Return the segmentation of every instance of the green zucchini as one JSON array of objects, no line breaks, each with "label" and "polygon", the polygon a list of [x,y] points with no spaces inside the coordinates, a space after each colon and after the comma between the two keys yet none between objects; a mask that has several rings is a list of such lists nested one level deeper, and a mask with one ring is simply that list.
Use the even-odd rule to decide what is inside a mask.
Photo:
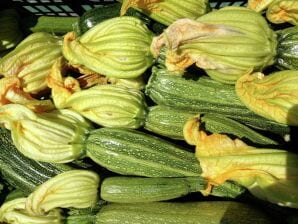
[{"label": "green zucchini", "polygon": [[[85,32],[93,27],[97,24],[107,19],[108,19],[120,16],[121,3],[117,2],[116,3],[104,5],[89,10],[82,14],[79,19],[78,26],[79,29],[81,34],[85,33]],[[125,16],[132,16],[137,18],[143,21],[150,29],[151,30],[156,33],[159,34],[167,27],[160,23],[156,22],[144,14],[132,8],[130,8],[125,14]]]},{"label": "green zucchini", "polygon": [[99,7],[96,7],[85,12],[80,16],[78,23],[81,34],[85,33],[85,32],[93,27],[97,24],[107,19],[109,19],[115,17],[120,16],[120,12],[121,4],[119,3],[112,3],[114,4],[103,5]]},{"label": "green zucchini", "polygon": [[275,64],[279,69],[284,70],[298,70],[298,50],[297,52],[298,44],[298,26],[295,26],[287,28],[277,31],[278,40],[277,51],[276,62]]},{"label": "green zucchini", "polygon": [[228,117],[257,129],[268,131],[282,135],[288,134],[290,131],[288,126],[269,120],[258,115],[249,110],[240,100],[236,94],[234,86],[220,83],[205,76],[201,76],[196,80],[191,79],[189,73],[182,76],[175,75],[164,69],[153,67],[152,70],[152,74],[146,86],[145,93],[157,104],[185,110],[196,113],[212,113]]},{"label": "green zucchini", "polygon": [[[109,177],[103,180],[100,191],[101,198],[104,200],[109,202],[126,203],[146,202],[163,201],[173,199],[184,196],[190,193],[197,192],[205,189],[208,183],[201,177],[193,177],[171,178],[161,178],[131,177],[119,176],[121,177]],[[211,195],[217,196],[234,198],[238,196],[244,192],[244,188],[230,182],[226,182],[225,184],[219,187],[214,187],[212,190]]]},{"label": "green zucchini", "polygon": [[236,121],[230,118],[226,117],[222,115],[220,116],[216,114],[204,114],[200,115],[197,113],[166,106],[156,105],[149,108],[144,127],[145,129],[160,135],[174,139],[180,140],[184,140],[183,132],[183,128],[186,122],[190,119],[194,117],[198,117],[200,121],[200,127],[204,130],[208,132],[215,133],[219,133],[230,134],[258,144],[271,145],[277,144],[277,142],[261,134],[247,126]]},{"label": "green zucchini", "polygon": [[201,170],[193,152],[190,152],[180,146],[173,144],[155,136],[139,131],[122,128],[99,128],[101,129],[91,130],[85,142],[86,155],[98,164],[116,173],[127,175],[131,175],[151,177],[173,177],[196,176],[200,176]]},{"label": "green zucchini", "polygon": [[69,166],[64,164],[54,164],[42,162],[35,161],[30,159],[26,157],[17,150],[12,141],[10,131],[4,128],[0,128],[0,140],[1,144],[0,163],[0,169],[2,176],[9,184],[15,188],[20,190],[26,195],[30,194],[37,186],[43,183],[52,177],[56,176],[58,174],[73,169]]},{"label": "green zucchini", "polygon": [[97,215],[96,224],[143,224],[148,224],[150,223],[159,224],[221,224],[225,223],[230,224],[269,224],[273,222],[267,215],[260,210],[247,204],[231,201],[210,201],[208,202],[190,202],[184,203],[164,202],[142,203],[128,204],[114,203],[104,206]]}]

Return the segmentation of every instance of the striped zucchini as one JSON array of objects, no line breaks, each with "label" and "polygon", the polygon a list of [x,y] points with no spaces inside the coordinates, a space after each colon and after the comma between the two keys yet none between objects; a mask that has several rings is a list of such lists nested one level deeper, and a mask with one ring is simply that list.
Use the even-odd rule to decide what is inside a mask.
[{"label": "striped zucchini", "polygon": [[164,202],[142,203],[126,204],[116,203],[108,204],[101,209],[97,215],[96,224],[143,224],[150,224],[148,223],[160,224],[221,224],[225,223],[230,224],[269,224],[273,222],[267,215],[260,210],[247,204],[231,201],[211,201],[207,202],[190,202],[184,203]]},{"label": "striped zucchini", "polygon": [[[123,176],[119,177],[109,177],[105,179],[102,183],[100,193],[102,199],[109,202],[126,203],[146,202],[163,201],[181,197],[193,192],[198,192],[205,189],[207,182],[201,177],[193,177],[171,178],[164,178],[128,177]],[[211,195],[217,196],[234,198],[238,196],[244,192],[244,188],[230,182],[227,182],[221,186],[213,188]]]},{"label": "striped zucchini", "polygon": [[98,164],[116,173],[127,175],[131,175],[151,177],[174,177],[195,176],[199,176],[201,172],[200,167],[195,157],[194,153],[190,152],[183,148],[166,141],[163,139],[135,130],[120,128],[102,128],[95,130],[91,130],[85,142],[86,155]]},{"label": "striped zucchini", "polygon": [[184,140],[183,132],[183,128],[186,122],[190,119],[194,117],[198,117],[200,121],[200,127],[204,130],[208,132],[215,133],[221,133],[230,134],[258,144],[271,145],[277,144],[277,142],[261,134],[247,126],[236,121],[230,118],[220,115],[210,113],[201,115],[191,112],[184,110],[166,106],[157,105],[150,107],[146,119],[144,128],[150,131],[163,136],[168,137],[173,139]]},{"label": "striped zucchini", "polygon": [[289,133],[289,127],[285,125],[266,119],[257,115],[248,109],[240,100],[236,94],[234,86],[220,83],[204,76],[199,77],[197,80],[191,80],[187,73],[183,76],[174,75],[164,69],[158,69],[157,67],[153,67],[151,76],[147,84],[145,92],[156,104],[174,107],[180,109],[182,109],[196,113],[214,113],[219,115],[223,115],[260,130],[264,130],[283,135]]},{"label": "striped zucchini", "polygon": [[26,195],[30,193],[39,185],[43,183],[52,177],[56,176],[58,174],[73,169],[69,166],[64,164],[54,164],[35,161],[28,158],[21,154],[15,147],[12,141],[10,133],[7,129],[0,128],[0,140],[1,144],[0,163],[0,169],[2,176],[9,184],[15,188],[20,190]]}]

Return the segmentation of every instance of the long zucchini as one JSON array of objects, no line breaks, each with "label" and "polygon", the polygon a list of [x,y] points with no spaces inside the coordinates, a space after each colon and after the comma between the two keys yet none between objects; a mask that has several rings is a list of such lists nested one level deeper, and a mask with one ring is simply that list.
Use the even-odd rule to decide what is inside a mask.
[{"label": "long zucchini", "polygon": [[159,224],[221,224],[225,223],[230,224],[270,224],[272,222],[268,216],[260,210],[247,204],[230,201],[212,201],[208,202],[174,203],[167,202],[144,203],[126,204],[114,203],[104,206],[97,215],[96,224],[143,224],[148,224],[150,223]]},{"label": "long zucchini", "polygon": [[195,157],[194,153],[188,151],[180,146],[175,145],[162,139],[140,131],[132,130],[121,128],[101,128],[96,130],[91,130],[85,142],[86,155],[98,164],[116,173],[127,175],[131,175],[151,177],[174,177],[195,176],[199,176],[201,172],[200,167]]},{"label": "long zucchini", "polygon": [[199,119],[200,127],[205,131],[213,133],[219,133],[230,134],[257,144],[272,145],[277,144],[277,142],[261,134],[247,126],[243,124],[225,116],[209,113],[204,114],[200,115],[198,113],[190,112],[186,110],[179,109],[167,106],[156,105],[149,108],[146,119],[144,128],[150,131],[163,136],[168,137],[173,139],[184,140],[183,131],[184,126],[187,121],[195,116]]},{"label": "long zucchini", "polygon": [[161,105],[169,106],[197,113],[213,113],[231,118],[257,129],[268,131],[283,135],[289,133],[289,127],[270,120],[257,115],[248,109],[240,100],[236,94],[234,86],[220,83],[204,76],[199,77],[196,81],[188,77],[186,73],[184,77],[172,74],[164,69],[158,69],[157,67],[153,67],[151,76],[147,84],[145,92],[156,104]]},{"label": "long zucchini", "polygon": [[26,195],[30,193],[39,185],[43,183],[52,177],[56,176],[58,174],[73,169],[69,166],[64,164],[56,164],[41,162],[36,161],[28,158],[23,155],[17,150],[12,141],[10,133],[7,129],[0,128],[0,140],[1,144],[0,163],[0,170],[3,178],[12,186],[22,191]]},{"label": "long zucchini", "polygon": [[[119,177],[109,177],[103,180],[101,187],[100,194],[102,199],[109,202],[126,203],[146,202],[163,201],[173,199],[184,196],[190,193],[197,192],[206,188],[206,181],[201,177],[193,177],[171,178],[158,178],[132,177],[128,177],[123,176]],[[244,192],[244,188],[241,187],[230,182],[226,182],[225,184],[219,187],[213,188],[211,195],[215,196],[226,197],[234,198],[240,195]]]}]

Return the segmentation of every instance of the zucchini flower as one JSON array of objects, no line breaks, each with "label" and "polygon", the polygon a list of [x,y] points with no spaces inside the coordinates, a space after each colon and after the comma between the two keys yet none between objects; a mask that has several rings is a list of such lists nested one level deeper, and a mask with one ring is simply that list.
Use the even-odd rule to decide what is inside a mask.
[{"label": "zucchini flower", "polygon": [[67,33],[64,38],[63,49],[63,54],[70,64],[79,67],[83,66],[97,73],[108,77],[123,78],[135,78],[139,76],[151,66],[153,62],[153,57],[150,51],[150,45],[152,41],[153,34],[142,21],[133,17],[125,16],[123,17],[118,17],[106,20],[98,24],[86,32],[81,37],[76,37],[74,32]]},{"label": "zucchini flower", "polygon": [[22,86],[20,79],[14,76],[9,76],[11,77],[5,77],[1,79],[0,80],[0,106],[11,103],[20,104],[24,105],[30,109],[36,112],[42,112],[49,111],[55,109],[55,107],[51,100],[38,100],[32,97],[30,94],[23,91],[21,86]]},{"label": "zucchini flower", "polygon": [[277,54],[276,61],[275,65],[280,69],[283,70],[298,70],[298,49],[297,51],[298,43],[298,26],[294,26],[287,28],[277,31],[278,39]]},{"label": "zucchini flower", "polygon": [[143,93],[141,91],[111,84],[112,85],[99,85],[88,89],[73,93],[67,100],[64,106],[66,108],[70,108],[76,111],[86,118],[99,125],[107,127],[115,127],[138,128],[142,126],[145,118],[147,107]]},{"label": "zucchini flower", "polygon": [[279,24],[287,22],[292,24],[294,25],[298,25],[298,1],[296,0],[274,0],[269,6],[266,12],[266,16],[269,21],[276,24]]},{"label": "zucchini flower", "polygon": [[50,211],[46,214],[39,215],[35,214],[30,214],[27,212],[25,207],[26,203],[26,198],[20,198],[9,201],[8,201],[3,204],[2,205],[0,209],[0,222],[2,223],[17,224],[61,224],[63,223],[61,213],[59,209],[54,209]]},{"label": "zucchini flower", "polygon": [[193,64],[205,70],[211,78],[226,83],[234,83],[241,76],[252,70],[258,71],[274,63],[275,51],[277,42],[275,33],[269,27],[265,19],[258,13],[243,7],[226,7],[216,11],[211,12],[195,20],[187,19],[182,19],[178,20],[172,24],[159,36],[154,38],[151,47],[154,57],[158,57],[164,45],[167,49],[166,54],[166,66],[169,71],[182,71]]},{"label": "zucchini flower", "polygon": [[195,19],[205,14],[210,11],[209,0],[189,0],[185,1],[169,0],[123,0],[122,6],[121,8],[120,15],[124,15],[129,8],[132,7],[147,15],[151,18],[165,25],[169,25],[175,21],[182,18],[188,18]]},{"label": "zucchini flower", "polygon": [[212,187],[221,185],[228,180],[233,181],[245,187],[255,196],[263,200],[283,206],[298,208],[298,191],[297,187],[298,183],[298,155],[289,152],[285,150],[276,149],[256,148],[248,145],[239,139],[231,140],[228,136],[220,134],[213,134],[208,136],[203,132],[199,133],[200,138],[199,142],[196,146],[196,156],[202,168],[202,175],[208,182],[208,187],[201,192],[206,195],[210,194]]},{"label": "zucchini flower", "polygon": [[133,88],[138,89],[144,88],[145,84],[142,76],[135,78],[131,79],[127,79],[109,78],[89,70],[85,68],[79,68],[79,73],[83,73],[82,75],[76,78],[71,76],[66,76],[68,70],[76,69],[69,66],[63,57],[59,57],[54,63],[50,74],[47,78],[47,84],[51,90],[51,96],[54,102],[56,108],[60,109],[65,107],[65,105],[68,99],[73,93],[81,91],[95,85],[100,85],[111,84]]},{"label": "zucchini flower", "polygon": [[0,51],[10,49],[14,47],[23,39],[23,35],[19,25],[20,16],[16,10],[11,8],[12,9],[5,9],[0,11],[0,31],[1,29],[0,38]]},{"label": "zucchini flower", "polygon": [[34,192],[30,194],[26,200],[26,209],[29,214],[38,215],[42,215],[46,214],[56,208],[86,208],[90,207],[95,206],[98,200],[97,192],[99,185],[99,176],[95,173],[91,171],[83,170],[74,170],[61,173],[45,182],[37,187]]},{"label": "zucchini flower", "polygon": [[0,107],[0,124],[5,125],[3,126],[11,131],[12,139],[14,144],[18,150],[27,157],[39,161],[59,163],[64,163],[72,161],[83,156],[84,156],[83,146],[82,145],[84,141],[86,133],[88,132],[91,126],[82,116],[75,112],[70,110],[59,110],[39,114],[35,113],[26,107],[18,104],[8,104]]},{"label": "zucchini flower", "polygon": [[15,76],[19,78],[22,85],[22,90],[27,93],[34,94],[38,94],[46,90],[47,90],[46,77],[48,75],[55,60],[63,54],[61,48],[62,42],[61,38],[52,35],[47,33],[35,33],[30,35],[26,38],[13,50],[3,57],[0,61],[0,73],[5,77]]},{"label": "zucchini flower", "polygon": [[268,6],[275,0],[248,0],[247,8],[248,6],[248,8],[253,10],[257,12],[261,12],[268,8]]},{"label": "zucchini flower", "polygon": [[285,70],[283,71],[278,71],[266,76],[262,73],[259,72],[242,76],[236,83],[236,92],[241,101],[251,110],[257,114],[264,117],[275,121],[280,123],[289,125],[298,126],[298,70]]}]

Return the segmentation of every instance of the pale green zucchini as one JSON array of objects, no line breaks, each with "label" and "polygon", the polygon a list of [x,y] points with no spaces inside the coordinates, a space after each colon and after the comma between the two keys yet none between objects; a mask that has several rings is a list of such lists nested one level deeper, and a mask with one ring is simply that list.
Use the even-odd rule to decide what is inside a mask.
[{"label": "pale green zucchini", "polygon": [[190,202],[184,203],[164,202],[142,203],[126,204],[116,203],[108,204],[101,209],[97,215],[96,224],[143,224],[220,224],[271,224],[272,222],[268,216],[260,210],[247,204],[231,201],[210,201],[208,202]]}]

